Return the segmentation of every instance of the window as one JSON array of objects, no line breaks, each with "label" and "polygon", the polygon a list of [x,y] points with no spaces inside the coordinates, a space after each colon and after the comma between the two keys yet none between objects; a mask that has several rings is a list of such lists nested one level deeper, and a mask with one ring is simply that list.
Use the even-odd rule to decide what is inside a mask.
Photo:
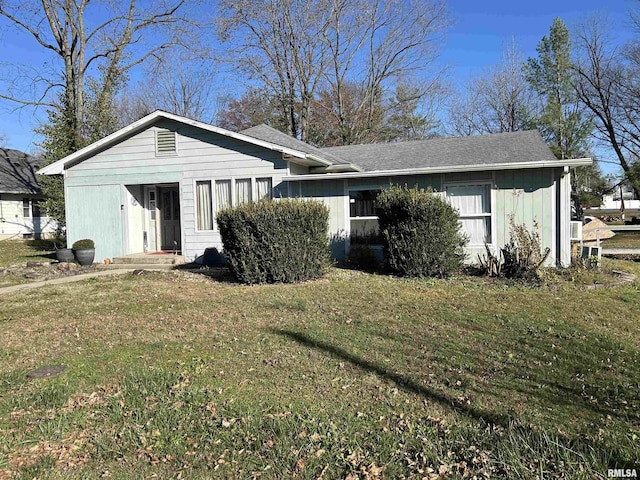
[{"label": "window", "polygon": [[252,179],[248,178],[195,181],[196,224],[198,231],[214,230],[215,226],[215,215],[221,210],[228,207],[252,202],[255,196],[259,199],[271,198],[272,186],[272,181],[270,177]]},{"label": "window", "polygon": [[232,202],[231,185],[231,180],[218,180],[215,182],[216,190],[216,211],[219,211],[224,208],[231,206]]},{"label": "window", "polygon": [[28,199],[23,199],[22,204],[23,202],[23,217],[26,218],[30,218],[31,216],[31,207],[30,200]]},{"label": "window", "polygon": [[197,230],[213,230],[212,200],[211,183],[210,181],[198,181],[196,184],[196,195],[197,217]]},{"label": "window", "polygon": [[378,221],[375,211],[375,201],[381,190],[358,190],[349,192],[350,242],[353,245],[358,244],[373,245],[380,244]]},{"label": "window", "polygon": [[448,185],[445,189],[447,198],[450,204],[459,210],[462,227],[463,232],[469,236],[469,245],[483,245],[485,242],[490,244],[492,240],[491,229],[491,204],[490,185],[485,184],[483,185]]},{"label": "window", "polygon": [[155,190],[150,190],[148,194],[149,194],[149,203],[150,219],[153,221],[157,220],[156,219],[156,194]]},{"label": "window", "polygon": [[251,179],[239,179],[235,181],[236,193],[236,201],[235,205],[239,205],[249,203],[252,201],[251,189]]},{"label": "window", "polygon": [[272,178],[256,178],[257,195],[257,199],[259,200],[272,198]]}]

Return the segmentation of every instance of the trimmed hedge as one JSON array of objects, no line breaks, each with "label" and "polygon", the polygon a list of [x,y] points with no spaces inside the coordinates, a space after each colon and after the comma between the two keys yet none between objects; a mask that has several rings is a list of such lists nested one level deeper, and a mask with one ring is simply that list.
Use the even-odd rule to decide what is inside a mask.
[{"label": "trimmed hedge", "polygon": [[328,208],[319,201],[305,201],[297,199],[282,199],[277,201],[268,200],[226,209],[218,213],[216,220],[218,225],[231,273],[241,282],[248,284],[273,283],[290,283],[321,277],[329,264],[328,227]]},{"label": "trimmed hedge", "polygon": [[93,240],[89,239],[80,239],[73,243],[72,248],[72,249],[76,250],[87,249],[91,249],[95,248],[95,245]]},{"label": "trimmed hedge", "polygon": [[446,276],[461,268],[465,257],[464,247],[468,241],[467,237],[462,233],[457,210],[450,205],[440,196],[430,191],[394,186],[378,195],[376,207],[387,265],[396,273],[403,276],[418,277]]}]

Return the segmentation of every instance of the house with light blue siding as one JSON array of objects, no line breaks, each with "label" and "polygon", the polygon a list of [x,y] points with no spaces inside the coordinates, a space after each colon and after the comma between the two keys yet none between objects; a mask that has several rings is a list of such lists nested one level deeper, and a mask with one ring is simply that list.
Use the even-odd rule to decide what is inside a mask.
[{"label": "house with light blue siding", "polygon": [[220,208],[266,198],[298,197],[318,200],[327,204],[333,256],[343,258],[354,244],[376,245],[377,229],[374,201],[379,190],[395,185],[434,189],[459,210],[463,230],[469,235],[468,259],[473,262],[486,244],[495,251],[509,240],[509,218],[539,232],[544,247],[551,248],[550,263],[567,266],[570,261],[570,168],[590,164],[592,159],[556,159],[536,130],[471,137],[444,138],[394,143],[317,148],[264,125],[234,132],[158,110],[132,124],[40,170],[41,175],[64,175],[68,243],[87,237],[96,242],[96,261],[133,254],[178,251],[190,261],[201,256],[207,248],[223,249],[214,216]]}]

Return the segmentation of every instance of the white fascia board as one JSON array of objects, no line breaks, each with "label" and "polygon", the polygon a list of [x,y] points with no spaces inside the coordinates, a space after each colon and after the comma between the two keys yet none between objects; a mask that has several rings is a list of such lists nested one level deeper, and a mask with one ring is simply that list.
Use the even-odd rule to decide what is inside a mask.
[{"label": "white fascia board", "polygon": [[313,174],[304,174],[284,176],[282,181],[324,180],[331,179],[365,178],[391,176],[398,176],[424,174],[437,174],[461,172],[468,172],[498,170],[510,170],[540,168],[550,168],[586,166],[592,164],[592,158],[582,158],[580,159],[572,159],[548,161],[520,162],[497,164],[486,164],[443,167],[430,167],[406,169],[383,170],[373,171]]},{"label": "white fascia board", "polygon": [[323,166],[329,166],[333,165],[333,163],[317,156],[313,154],[308,154],[307,152],[306,157],[309,159],[315,161],[319,163]]},{"label": "white fascia board", "polygon": [[169,119],[179,123],[215,133],[279,152],[285,155],[303,160],[308,160],[321,165],[328,165],[332,163],[319,159],[313,158],[309,155],[300,151],[257,139],[253,137],[176,115],[158,110],[90,145],[68,156],[41,169],[37,173],[43,175],[58,175],[63,173],[66,166],[71,163],[78,161],[105,147],[115,143],[122,138],[134,132],[139,131],[149,126],[159,119]]}]

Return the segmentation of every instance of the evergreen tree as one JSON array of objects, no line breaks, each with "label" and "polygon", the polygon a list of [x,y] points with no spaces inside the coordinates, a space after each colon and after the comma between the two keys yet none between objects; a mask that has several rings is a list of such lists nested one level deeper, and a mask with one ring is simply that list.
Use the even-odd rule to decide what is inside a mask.
[{"label": "evergreen tree", "polygon": [[[43,166],[48,165],[74,152],[82,147],[76,132],[75,120],[73,108],[66,104],[64,95],[60,95],[61,105],[58,109],[51,109],[47,110],[48,122],[35,131],[44,137],[40,145],[44,159]],[[66,224],[64,193],[64,178],[60,175],[50,176],[42,174],[39,178],[39,184],[45,199],[41,204],[46,215],[56,221],[57,225],[56,237],[60,237],[64,235]]]},{"label": "evergreen tree", "polygon": [[[589,154],[589,137],[593,129],[592,119],[577,98],[574,83],[574,71],[571,59],[571,42],[568,28],[560,18],[556,18],[551,25],[549,35],[542,38],[537,47],[538,58],[529,58],[525,66],[526,79],[543,100],[542,112],[537,122],[539,130],[556,157],[562,159],[583,157]],[[582,216],[581,200],[576,182],[577,174],[572,176],[572,195],[578,217]],[[584,176],[590,171],[580,172]]]},{"label": "evergreen tree", "polygon": [[592,129],[592,121],[578,101],[573,82],[573,66],[571,60],[571,42],[568,29],[560,18],[556,18],[551,25],[549,36],[544,36],[537,46],[538,58],[529,58],[525,66],[526,77],[531,86],[543,99],[543,110],[538,122],[539,130],[558,159],[563,159],[584,156],[589,150],[588,139]]}]

